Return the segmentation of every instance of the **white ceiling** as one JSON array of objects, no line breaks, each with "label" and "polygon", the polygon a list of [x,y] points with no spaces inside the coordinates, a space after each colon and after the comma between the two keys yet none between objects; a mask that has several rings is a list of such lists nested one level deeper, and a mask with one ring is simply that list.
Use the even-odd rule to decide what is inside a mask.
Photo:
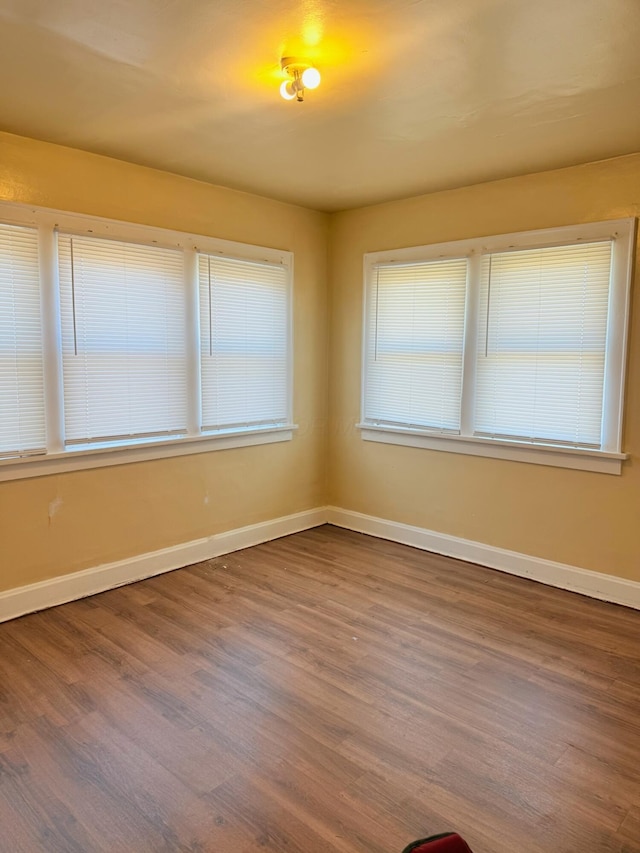
[{"label": "white ceiling", "polygon": [[[100,153],[323,210],[336,210],[471,183],[640,151],[640,0],[258,0],[0,0],[0,129]],[[321,70],[324,82],[301,103],[283,101],[278,95],[280,55],[304,54]]]}]

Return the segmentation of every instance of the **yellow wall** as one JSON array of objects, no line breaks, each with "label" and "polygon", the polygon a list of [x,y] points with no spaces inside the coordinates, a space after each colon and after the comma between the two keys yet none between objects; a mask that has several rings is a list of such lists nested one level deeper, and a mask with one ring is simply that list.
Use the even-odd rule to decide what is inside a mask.
[{"label": "yellow wall", "polygon": [[[328,216],[323,214],[75,150],[0,133],[0,198],[181,230],[289,250],[295,252],[295,419],[301,428],[292,442],[201,454],[4,483],[0,483],[0,591],[328,503],[338,506],[640,581],[640,300],[634,300],[623,449],[632,454],[620,477],[365,442],[354,427],[359,417],[361,349],[362,257],[364,252],[639,214],[640,201],[640,155],[465,188]],[[327,378],[327,329],[329,337],[330,372]],[[331,428],[327,437],[328,402]]]},{"label": "yellow wall", "polygon": [[331,218],[330,379],[330,502],[337,506],[561,562],[640,581],[640,299],[634,299],[623,447],[631,456],[620,477],[361,441],[355,426],[359,416],[362,306],[362,256],[365,252],[637,215],[640,208],[640,154],[614,160],[480,185],[341,213]]},{"label": "yellow wall", "polygon": [[301,428],[291,442],[222,451],[11,482],[0,483],[0,591],[227,530],[323,505],[325,497],[326,415],[326,283],[327,215],[67,148],[0,133],[0,199],[9,200],[130,221],[288,250],[295,253],[294,330],[295,342],[295,379],[294,418]]}]

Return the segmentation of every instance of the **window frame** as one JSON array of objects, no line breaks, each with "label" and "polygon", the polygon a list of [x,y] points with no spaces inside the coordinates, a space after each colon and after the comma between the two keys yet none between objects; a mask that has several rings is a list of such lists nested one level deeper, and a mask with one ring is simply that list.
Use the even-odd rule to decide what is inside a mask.
[{"label": "window frame", "polygon": [[[623,461],[629,456],[621,450],[631,284],[636,233],[636,218],[626,218],[485,237],[407,248],[366,253],[363,259],[364,284],[361,387],[361,416],[357,426],[363,440],[471,455],[620,475]],[[533,249],[613,239],[612,266],[607,323],[607,344],[605,352],[605,378],[603,396],[603,442],[601,450],[473,435],[473,423],[482,256],[486,254],[524,249]],[[467,257],[467,280],[463,353],[460,433],[454,433],[383,424],[365,420],[369,342],[372,331],[368,324],[376,265],[452,259]]]},{"label": "window frame", "polygon": [[[297,427],[293,420],[293,252],[286,251],[173,230],[10,202],[0,202],[0,221],[7,224],[31,227],[38,230],[38,245],[44,366],[44,404],[47,442],[45,454],[0,458],[0,482],[72,471],[291,440]],[[57,232],[67,234],[102,238],[182,250],[184,263],[184,292],[186,313],[187,433],[174,437],[164,436],[73,447],[64,445],[64,399],[57,250]],[[284,424],[203,432],[200,426],[200,403],[201,393],[198,259],[199,252],[243,260],[281,264],[287,271],[287,418]]]}]

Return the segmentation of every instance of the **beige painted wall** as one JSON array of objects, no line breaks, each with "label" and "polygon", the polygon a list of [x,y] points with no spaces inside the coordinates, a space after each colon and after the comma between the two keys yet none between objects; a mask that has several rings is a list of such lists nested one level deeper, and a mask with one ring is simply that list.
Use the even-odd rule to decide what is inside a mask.
[{"label": "beige painted wall", "polygon": [[325,501],[326,413],[326,262],[328,217],[323,214],[75,150],[0,133],[0,199],[9,200],[182,230],[295,252],[294,334],[295,338],[295,377],[294,418],[301,428],[291,442],[208,453],[18,481],[0,483],[0,590],[6,589],[321,505]]},{"label": "beige painted wall", "polygon": [[[153,461],[0,484],[0,591],[47,578],[325,504],[334,505],[640,581],[640,300],[634,300],[623,447],[632,456],[620,477],[363,442],[354,426],[359,416],[363,252],[639,214],[640,205],[640,155],[461,189],[338,214],[333,217],[83,152],[0,133],[0,198],[210,235],[289,250],[295,252],[295,420],[301,427],[293,442]],[[330,331],[330,382],[327,386],[327,325]],[[330,281],[330,314],[327,318],[327,275]],[[327,390],[332,429],[327,431]],[[327,272],[327,247],[332,263]]]},{"label": "beige painted wall", "polygon": [[640,581],[640,301],[635,284],[623,447],[631,456],[620,477],[361,441],[355,426],[359,416],[362,307],[362,256],[365,252],[637,215],[640,211],[640,154],[604,162],[479,185],[336,214],[331,221],[330,378],[330,502],[337,506],[537,556]]}]

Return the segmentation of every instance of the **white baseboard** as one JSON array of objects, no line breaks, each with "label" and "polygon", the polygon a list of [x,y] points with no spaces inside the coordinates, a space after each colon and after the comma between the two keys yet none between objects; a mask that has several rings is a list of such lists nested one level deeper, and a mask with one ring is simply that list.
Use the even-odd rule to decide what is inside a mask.
[{"label": "white baseboard", "polygon": [[640,609],[640,583],[633,581],[548,560],[429,530],[330,506],[326,512],[326,521],[333,525],[474,563],[598,599]]},{"label": "white baseboard", "polygon": [[640,610],[640,583],[548,560],[429,530],[334,507],[311,510],[232,530],[201,539],[6,591],[0,593],[0,622],[107,590],[327,523],[344,528],[470,562],[537,581],[545,584]]},{"label": "white baseboard", "polygon": [[326,509],[320,508],[287,516],[221,533],[205,538],[61,576],[48,580],[0,592],[0,622],[43,609],[95,594],[100,592],[268,541],[326,523]]}]

